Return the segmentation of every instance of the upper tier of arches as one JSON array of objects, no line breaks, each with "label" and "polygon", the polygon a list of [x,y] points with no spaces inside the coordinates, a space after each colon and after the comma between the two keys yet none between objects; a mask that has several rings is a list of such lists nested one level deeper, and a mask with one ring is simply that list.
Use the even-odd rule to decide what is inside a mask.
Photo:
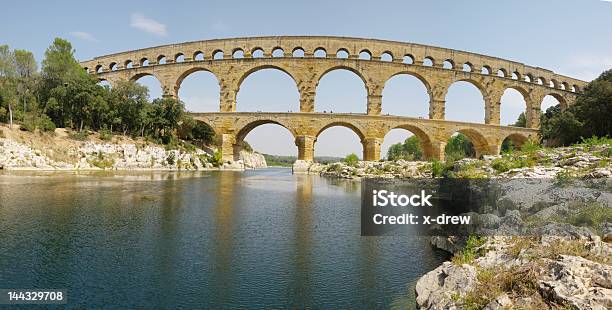
[{"label": "upper tier of arches", "polygon": [[281,36],[222,39],[188,42],[154,47],[97,57],[92,60],[82,62],[82,66],[92,74],[181,62],[259,58],[324,58],[357,59],[364,61],[395,62],[413,66],[428,66],[442,69],[468,72],[499,77],[571,92],[579,92],[585,84],[584,81],[557,74],[549,70],[526,65],[522,63],[469,52],[417,44],[383,40],[322,36]]}]

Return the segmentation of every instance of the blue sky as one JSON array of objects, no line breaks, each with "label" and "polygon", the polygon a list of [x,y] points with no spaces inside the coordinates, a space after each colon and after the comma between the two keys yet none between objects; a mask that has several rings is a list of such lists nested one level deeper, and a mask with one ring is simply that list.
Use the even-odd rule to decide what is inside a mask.
[{"label": "blue sky", "polygon": [[[70,40],[75,48],[77,59],[85,60],[99,55],[171,43],[218,38],[269,35],[336,35],[397,40],[470,51],[518,61],[589,81],[605,70],[612,68],[612,2],[599,0],[473,0],[387,1],[380,3],[369,1],[230,1],[124,1],[22,1],[3,4],[0,22],[0,44],[8,44],[13,48],[32,50],[39,61],[53,38],[59,36]],[[299,97],[295,86],[289,77],[279,71],[265,69],[247,78],[240,90],[237,107],[239,111],[267,110],[276,111],[297,110]],[[365,110],[365,90],[361,81],[353,74],[345,71],[333,71],[324,77],[317,90],[316,109],[324,110],[360,112]],[[387,83],[383,97],[383,109],[385,113],[413,116],[426,116],[428,101],[424,88],[416,79],[400,76]],[[452,85],[447,98],[447,119],[483,122],[484,112],[482,97],[476,89],[464,82]],[[180,96],[191,111],[218,111],[218,86],[214,79],[203,72],[188,78],[181,87]],[[292,136],[284,129],[273,124],[256,128],[246,138],[256,149],[267,153],[291,155],[297,153]],[[352,152],[361,155],[361,146],[356,135],[343,127],[334,127],[325,131],[319,138],[315,147],[316,155],[345,155]],[[518,92],[508,91],[502,101],[502,124],[512,123],[525,106]],[[407,137],[409,132],[394,129],[385,139],[384,148]],[[150,87],[152,97],[159,96],[160,91],[156,81],[144,77],[140,82]],[[547,98],[544,107],[555,104],[554,99]]]}]

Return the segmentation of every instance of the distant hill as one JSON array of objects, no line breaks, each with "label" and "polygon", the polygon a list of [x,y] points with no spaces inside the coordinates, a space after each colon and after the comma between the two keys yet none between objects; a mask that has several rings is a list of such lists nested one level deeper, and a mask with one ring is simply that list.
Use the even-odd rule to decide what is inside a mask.
[{"label": "distant hill", "polygon": [[[262,154],[264,157],[268,166],[279,166],[290,167],[297,160],[297,156],[284,156],[278,155]],[[320,157],[315,157],[313,161],[325,164],[335,162],[342,161],[343,159],[339,157],[322,156]]]}]

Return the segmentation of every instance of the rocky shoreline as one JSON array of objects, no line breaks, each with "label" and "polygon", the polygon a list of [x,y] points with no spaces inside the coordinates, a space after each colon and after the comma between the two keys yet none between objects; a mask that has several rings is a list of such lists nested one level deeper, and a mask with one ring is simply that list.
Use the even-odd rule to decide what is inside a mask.
[{"label": "rocky shoreline", "polygon": [[[612,194],[610,190],[612,186],[612,146],[605,145],[582,145],[551,149],[544,149],[493,156],[485,156],[481,159],[463,159],[452,163],[398,160],[393,162],[359,162],[351,165],[344,163],[322,164],[298,161],[294,166],[294,173],[307,173],[330,177],[357,180],[368,178],[401,179],[444,177],[507,180],[503,196],[496,198],[504,204],[510,203],[515,207],[486,214],[473,214],[475,220],[482,224],[481,234],[459,237],[431,237],[432,246],[453,253],[453,259],[424,275],[416,283],[417,307],[423,309],[612,309]],[[545,180],[538,188],[521,184],[524,179]]]},{"label": "rocky shoreline", "polygon": [[[62,152],[61,156],[57,155],[58,151],[50,148],[46,149],[36,149],[10,139],[0,138],[0,169],[11,170],[220,170],[239,170],[261,168],[267,167],[265,159],[261,154],[252,152],[240,151],[240,160],[215,163],[212,152],[197,148],[190,151],[177,149],[169,150],[157,145],[140,145],[133,143],[108,143],[90,142],[74,143]],[[54,157],[61,157],[65,160],[58,159]]]}]

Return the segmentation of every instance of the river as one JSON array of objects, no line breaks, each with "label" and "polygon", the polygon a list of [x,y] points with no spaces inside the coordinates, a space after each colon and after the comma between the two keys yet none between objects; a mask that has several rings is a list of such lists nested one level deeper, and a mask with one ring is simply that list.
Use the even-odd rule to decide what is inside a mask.
[{"label": "river", "polygon": [[68,304],[73,308],[274,308],[414,308],[414,284],[419,277],[441,264],[448,256],[432,248],[425,237],[360,237],[360,183],[305,175],[292,175],[290,169],[271,168],[244,172],[69,173],[17,172],[0,172],[0,288],[41,289],[67,289]]}]

